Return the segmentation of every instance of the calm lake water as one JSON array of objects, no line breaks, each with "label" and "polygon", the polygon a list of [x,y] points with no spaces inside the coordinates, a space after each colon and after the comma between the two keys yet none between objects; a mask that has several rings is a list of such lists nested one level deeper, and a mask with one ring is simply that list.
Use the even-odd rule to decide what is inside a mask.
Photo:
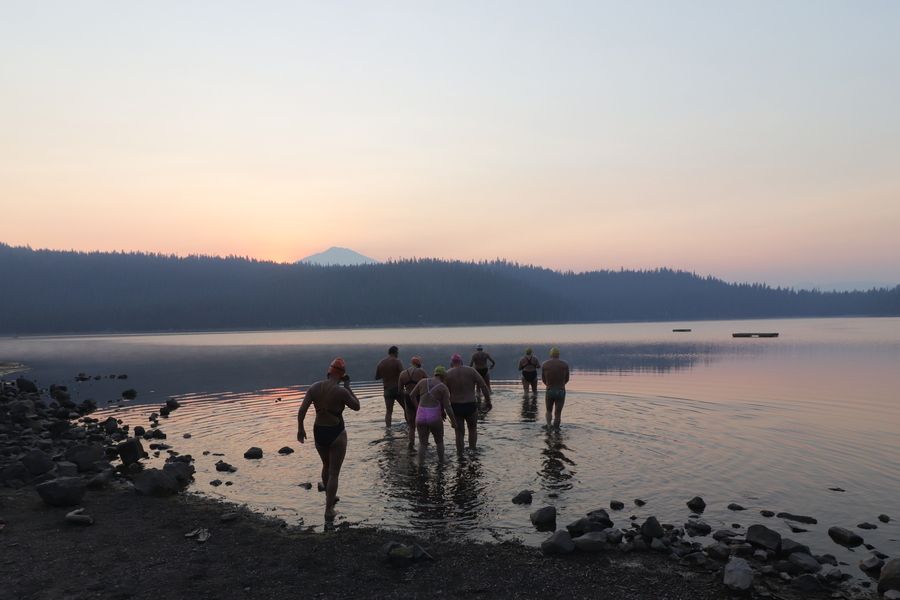
[{"label": "calm lake water", "polygon": [[[0,338],[0,361],[23,362],[42,385],[67,382],[76,398],[95,398],[104,410],[132,425],[147,424],[147,416],[170,396],[183,404],[162,426],[175,450],[196,457],[195,491],[248,505],[291,522],[322,529],[324,496],[314,489],[321,463],[312,445],[296,443],[296,411],[307,386],[321,377],[334,355],[344,356],[363,410],[345,413],[350,444],[341,480],[338,521],[412,530],[423,536],[526,541],[535,545],[547,536],[532,530],[528,512],[544,504],[557,506],[559,527],[613,500],[624,500],[627,509],[611,514],[618,527],[628,527],[632,514],[682,525],[690,512],[684,502],[699,494],[709,503],[703,518],[715,528],[763,523],[821,553],[829,552],[854,565],[868,553],[848,551],[830,541],[825,531],[834,524],[856,530],[870,543],[894,557],[900,550],[900,318],[843,318],[716,322],[264,332],[41,338]],[[373,381],[375,365],[390,344],[398,344],[405,363],[414,353],[423,357],[429,370],[457,351],[467,357],[479,342],[496,358],[494,410],[481,419],[478,454],[439,468],[434,461],[420,474],[406,448],[405,424],[384,428],[380,385]],[[543,431],[543,401],[523,400],[515,366],[525,344],[533,347],[543,361],[551,345],[559,346],[574,370],[560,433]],[[761,508],[810,515],[820,521],[793,535],[784,521],[761,517]],[[735,331],[778,331],[776,339],[733,339]],[[513,505],[509,500],[523,488],[536,491],[532,507]],[[217,473],[212,465],[221,458],[239,467],[235,474]],[[254,462],[241,457],[249,446],[263,447],[265,458]],[[116,406],[122,389],[136,388],[138,400]],[[80,371],[105,378],[76,385],[72,379]],[[747,507],[743,513],[725,509],[731,501]],[[298,451],[285,457],[276,452],[286,444]],[[864,521],[879,525],[874,531],[856,529]],[[215,488],[208,483],[217,478],[234,484]],[[894,518],[886,525],[876,519],[882,512]],[[632,505],[636,497],[648,501],[642,509]],[[107,377],[127,372],[127,382]]]}]

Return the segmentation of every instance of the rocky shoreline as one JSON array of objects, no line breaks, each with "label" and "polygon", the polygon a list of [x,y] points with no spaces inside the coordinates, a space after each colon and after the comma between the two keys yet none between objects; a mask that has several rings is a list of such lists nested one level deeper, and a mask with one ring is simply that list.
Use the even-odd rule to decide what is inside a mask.
[{"label": "rocky shoreline", "polygon": [[[342,528],[326,534],[313,534],[220,502],[183,493],[193,478],[193,459],[167,446],[158,419],[179,408],[173,399],[160,408],[148,427],[128,427],[112,417],[100,421],[89,416],[97,408],[92,402],[72,403],[66,386],[54,385],[44,391],[21,377],[14,384],[0,383],[0,552],[3,571],[21,574],[0,590],[2,598],[142,598],[146,597],[279,598],[310,592],[319,597],[405,597],[443,594],[530,597],[689,598],[718,598],[739,595],[767,598],[875,598],[876,591],[848,582],[850,568],[880,575],[878,593],[900,599],[900,561],[874,551],[858,565],[841,565],[830,555],[813,555],[807,547],[762,525],[752,525],[743,533],[725,529],[715,531],[700,518],[706,503],[699,497],[687,502],[694,514],[683,526],[661,523],[654,517],[615,526],[607,509],[597,509],[563,528],[557,528],[555,508],[542,506],[530,515],[535,527],[550,534],[539,550],[517,544],[433,543],[371,528]],[[832,528],[829,533],[837,543],[857,547],[865,542],[853,531]],[[162,469],[144,467],[144,442],[150,450],[169,454]],[[715,542],[704,546],[690,538],[711,535]],[[512,501],[529,504],[532,497],[525,490]],[[810,516],[784,514],[779,516],[801,523]],[[610,510],[621,510],[625,503],[612,502]]]}]

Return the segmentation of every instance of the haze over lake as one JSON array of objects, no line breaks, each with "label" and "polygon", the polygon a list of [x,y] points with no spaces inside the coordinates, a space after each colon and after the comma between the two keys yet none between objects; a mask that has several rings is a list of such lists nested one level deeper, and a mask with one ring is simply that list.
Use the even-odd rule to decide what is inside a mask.
[{"label": "haze over lake", "polygon": [[[618,526],[629,526],[628,517],[654,514],[679,526],[690,514],[683,502],[698,493],[710,504],[703,518],[715,527],[761,522],[822,552],[853,560],[851,553],[832,543],[824,532],[833,524],[850,528],[895,509],[900,487],[900,397],[900,318],[839,318],[665,323],[295,331],[113,336],[0,338],[0,360],[23,361],[42,385],[67,382],[75,398],[95,397],[103,408],[96,417],[113,414],[131,425],[147,424],[147,416],[171,395],[183,404],[162,426],[175,450],[197,458],[196,491],[247,504],[291,522],[322,528],[321,495],[297,485],[318,480],[319,463],[312,445],[296,443],[296,412],[306,387],[321,376],[333,356],[344,356],[363,408],[346,416],[350,447],[342,475],[338,521],[416,530],[425,535],[538,542],[545,536],[532,530],[527,509],[509,501],[521,489],[535,490],[535,505],[556,505],[562,525],[617,498],[627,507],[612,516]],[[423,357],[429,370],[457,351],[467,356],[479,342],[497,359],[494,410],[481,419],[478,455],[439,468],[432,463],[420,478],[406,449],[405,424],[385,430],[380,385],[372,380],[375,365],[390,344],[398,344],[404,363],[415,353]],[[574,370],[561,433],[543,432],[543,401],[524,401],[515,366],[526,344],[544,359],[551,344],[559,346]],[[890,555],[900,553],[900,529],[895,520],[872,531],[861,531],[867,541]],[[760,517],[760,509],[808,514],[820,520],[805,533],[792,534],[784,521]],[[240,470],[232,476],[216,472],[212,465],[220,458],[202,452],[220,453]],[[778,331],[776,339],[734,339],[735,331]],[[260,462],[241,458],[248,446],[262,446],[267,456]],[[120,393],[129,386],[138,390],[137,400],[114,407]],[[77,372],[104,376],[100,380],[74,384]],[[234,486],[210,487],[215,478],[233,480]],[[287,457],[275,452],[285,444],[299,451]],[[734,501],[748,511],[733,513],[724,507]],[[632,505],[633,498],[648,500],[644,509]],[[127,372],[127,382],[107,377]]]}]

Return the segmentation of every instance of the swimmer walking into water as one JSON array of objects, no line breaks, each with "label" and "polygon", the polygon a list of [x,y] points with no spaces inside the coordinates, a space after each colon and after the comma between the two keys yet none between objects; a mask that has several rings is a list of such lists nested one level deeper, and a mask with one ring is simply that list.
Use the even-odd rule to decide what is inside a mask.
[{"label": "swimmer walking into water", "polygon": [[399,351],[397,346],[391,346],[388,350],[388,356],[381,360],[376,367],[375,380],[382,380],[383,384],[385,407],[386,411],[385,416],[385,426],[390,428],[392,421],[392,415],[395,401],[403,408],[403,399],[400,392],[399,383],[399,377],[404,368],[403,364],[398,357]]},{"label": "swimmer walking into water", "polygon": [[[496,363],[489,353],[485,352],[482,345],[478,345],[475,352],[471,357],[469,366],[474,368],[482,377],[489,390],[491,389],[490,378],[490,371],[495,367]],[[480,396],[480,394],[476,391],[476,395]],[[490,366],[488,366],[488,362],[491,362]]]},{"label": "swimmer walking into water", "polygon": [[411,393],[417,383],[423,379],[427,378],[427,374],[422,367],[422,360],[418,357],[412,357],[410,367],[406,369],[399,375],[398,382],[402,398],[408,430],[408,445],[410,449],[414,448],[416,431],[416,406],[415,401],[411,400]]},{"label": "swimmer walking into water", "polygon": [[453,413],[458,420],[465,421],[466,428],[460,421],[456,427],[456,444],[458,454],[462,456],[466,432],[468,428],[469,440],[469,448],[474,451],[477,441],[477,413],[478,405],[475,395],[476,388],[484,394],[486,411],[492,408],[490,390],[481,375],[472,367],[463,365],[463,361],[459,354],[454,354],[451,360],[451,368],[446,374],[445,382],[450,393],[450,401]]},{"label": "swimmer walking into water", "polygon": [[555,347],[550,350],[550,359],[541,364],[542,380],[546,387],[545,395],[546,415],[546,422],[549,430],[551,423],[551,417],[553,426],[557,428],[560,426],[561,416],[566,396],[565,386],[569,381],[569,364],[559,358],[561,352]]},{"label": "swimmer walking into water", "polygon": [[534,397],[537,398],[537,371],[540,367],[539,360],[533,355],[533,351],[530,347],[525,350],[525,354],[520,360],[518,364],[518,369],[522,374],[523,392],[526,399],[528,396],[528,388],[531,387]]},{"label": "swimmer walking into water", "polygon": [[360,411],[360,402],[350,387],[350,380],[346,372],[346,366],[343,358],[335,358],[329,367],[326,379],[315,383],[308,389],[298,412],[298,427],[297,440],[302,444],[308,436],[304,426],[305,417],[310,405],[314,405],[316,414],[313,429],[315,447],[322,462],[321,478],[326,494],[325,521],[329,522],[334,520],[335,514],[334,506],[336,502],[340,471],[345,457],[347,446],[347,435],[342,414],[345,407],[355,411]]},{"label": "swimmer walking into water", "polygon": [[445,414],[449,417],[451,425],[455,430],[462,425],[458,423],[451,407],[449,390],[445,384],[447,372],[443,366],[437,366],[434,370],[434,378],[426,377],[417,383],[409,396],[416,407],[415,422],[419,437],[418,464],[420,468],[424,463],[429,434],[433,435],[439,463],[445,463],[445,457],[443,436],[444,432],[443,419]]}]

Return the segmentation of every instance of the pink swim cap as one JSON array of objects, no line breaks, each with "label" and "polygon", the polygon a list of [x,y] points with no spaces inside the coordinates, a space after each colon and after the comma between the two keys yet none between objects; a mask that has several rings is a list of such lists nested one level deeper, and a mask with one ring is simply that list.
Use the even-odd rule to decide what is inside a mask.
[{"label": "pink swim cap", "polygon": [[463,361],[461,356],[457,353],[454,353],[450,359],[451,365],[456,364],[461,364]]}]

